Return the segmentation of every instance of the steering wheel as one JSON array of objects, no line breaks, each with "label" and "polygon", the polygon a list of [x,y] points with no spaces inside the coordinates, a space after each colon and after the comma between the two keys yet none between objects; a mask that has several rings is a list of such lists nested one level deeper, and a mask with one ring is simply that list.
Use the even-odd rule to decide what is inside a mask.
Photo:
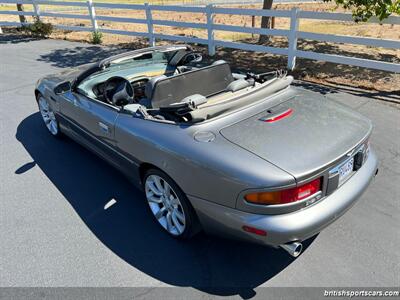
[{"label": "steering wheel", "polygon": [[122,77],[116,76],[108,79],[105,84],[104,87],[103,95],[106,102],[112,105],[119,106],[125,106],[123,105],[134,103],[134,91],[129,81]]}]

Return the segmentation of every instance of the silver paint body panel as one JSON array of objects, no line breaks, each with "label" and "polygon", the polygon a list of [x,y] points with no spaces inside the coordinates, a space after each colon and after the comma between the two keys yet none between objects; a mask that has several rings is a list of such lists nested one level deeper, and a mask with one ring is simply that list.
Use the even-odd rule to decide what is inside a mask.
[{"label": "silver paint body panel", "polygon": [[[367,188],[377,169],[377,158],[374,152],[372,151],[367,161],[357,173],[332,194],[311,206],[289,214],[269,215],[263,215],[244,212],[236,209],[227,208],[195,197],[190,197],[191,202],[197,211],[205,230],[211,233],[226,237],[245,240],[275,247],[289,242],[306,240],[319,232],[335,221],[349,209],[353,206]],[[268,233],[266,237],[260,236],[245,232],[241,229],[244,224],[250,226],[264,230]]]},{"label": "silver paint body panel", "polygon": [[[317,176],[341,160],[343,156],[370,135],[372,127],[370,121],[348,108],[325,99],[321,95],[290,87],[243,109],[197,124],[172,124],[142,119],[72,91],[62,95],[55,95],[53,91],[56,84],[66,80],[72,80],[91,66],[85,66],[65,73],[45,77],[38,81],[36,91],[53,101],[49,101],[57,115],[62,131],[100,156],[129,176],[137,186],[141,188],[140,167],[146,164],[154,166],[166,172],[185,192],[196,211],[203,226],[206,231],[276,246],[281,243],[308,238],[329,224],[348,209],[367,187],[377,168],[376,156],[372,153],[363,167],[335,192],[310,206],[291,213],[276,212],[272,214],[266,209],[241,205],[243,191],[292,187],[303,181]],[[267,110],[281,105],[293,108],[294,114],[285,119],[269,124],[259,120]],[[242,225],[251,225],[268,231],[267,239],[240,230]],[[193,138],[203,131],[214,137],[209,143]]]},{"label": "silver paint body panel", "polygon": [[273,108],[277,110],[292,109],[292,114],[284,119],[271,123],[264,122],[259,119],[269,114],[265,110],[256,115],[221,130],[223,136],[237,145],[263,158],[285,170],[298,179],[307,178],[313,173],[318,172],[323,166],[328,165],[344,155],[351,149],[357,146],[372,130],[371,122],[359,114],[324,98],[316,99],[314,93],[303,91],[291,99]]}]

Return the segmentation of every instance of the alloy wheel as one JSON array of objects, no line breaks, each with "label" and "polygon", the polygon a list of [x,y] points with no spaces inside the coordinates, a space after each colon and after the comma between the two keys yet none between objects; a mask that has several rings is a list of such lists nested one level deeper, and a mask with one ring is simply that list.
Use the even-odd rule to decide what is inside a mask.
[{"label": "alloy wheel", "polygon": [[166,180],[157,175],[151,175],[146,178],[145,185],[145,194],[150,207],[155,217],[162,227],[171,234],[177,236],[181,235],[185,231],[186,221],[185,214],[181,203],[176,193]]},{"label": "alloy wheel", "polygon": [[40,97],[38,101],[40,113],[41,113],[43,121],[50,132],[51,134],[56,135],[58,134],[58,124],[55,115],[50,106],[48,102],[44,97]]}]

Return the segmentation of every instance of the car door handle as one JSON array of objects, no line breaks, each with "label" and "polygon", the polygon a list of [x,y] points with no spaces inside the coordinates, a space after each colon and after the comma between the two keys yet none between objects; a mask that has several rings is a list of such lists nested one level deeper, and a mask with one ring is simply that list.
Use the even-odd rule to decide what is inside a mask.
[{"label": "car door handle", "polygon": [[101,130],[104,132],[108,133],[109,131],[109,127],[105,124],[101,122],[98,122],[98,124]]}]

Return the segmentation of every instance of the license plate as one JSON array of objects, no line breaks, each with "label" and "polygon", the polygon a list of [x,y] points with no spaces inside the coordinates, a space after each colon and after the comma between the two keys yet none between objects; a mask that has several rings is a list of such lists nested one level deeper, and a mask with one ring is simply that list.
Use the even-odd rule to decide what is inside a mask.
[{"label": "license plate", "polygon": [[339,177],[339,181],[340,183],[348,177],[352,172],[354,168],[354,157],[353,157],[347,161],[338,168]]}]

